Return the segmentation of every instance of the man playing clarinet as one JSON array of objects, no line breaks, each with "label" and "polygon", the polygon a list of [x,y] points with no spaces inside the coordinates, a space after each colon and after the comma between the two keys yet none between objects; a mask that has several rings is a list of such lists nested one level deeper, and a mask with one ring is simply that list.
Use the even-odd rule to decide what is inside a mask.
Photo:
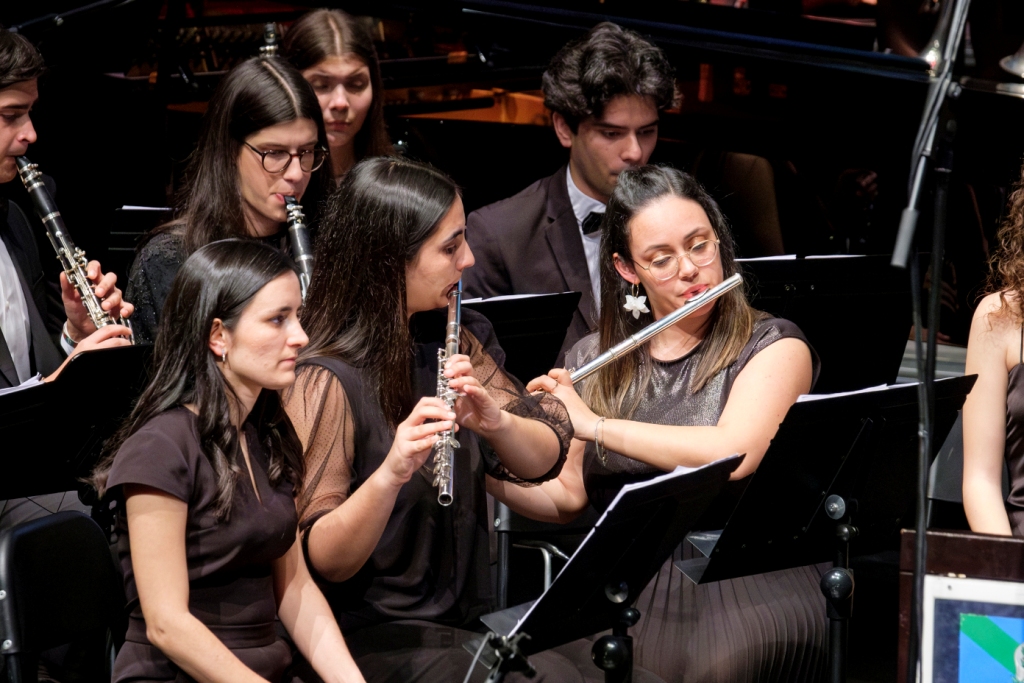
[{"label": "man playing clarinet", "polygon": [[[29,113],[38,96],[38,80],[44,70],[42,57],[25,37],[0,28],[0,389],[17,386],[40,374],[46,379],[53,379],[69,358],[80,351],[129,344],[123,336],[129,332],[124,326],[112,325],[97,330],[76,291],[62,273],[59,283],[46,281],[35,234],[43,228],[7,195],[19,184],[16,161],[37,138]],[[75,496],[59,493],[30,499],[0,501],[0,529],[77,504]],[[130,316],[132,305],[122,301],[114,273],[103,274],[99,262],[90,261],[86,271],[103,308],[115,318]]]}]

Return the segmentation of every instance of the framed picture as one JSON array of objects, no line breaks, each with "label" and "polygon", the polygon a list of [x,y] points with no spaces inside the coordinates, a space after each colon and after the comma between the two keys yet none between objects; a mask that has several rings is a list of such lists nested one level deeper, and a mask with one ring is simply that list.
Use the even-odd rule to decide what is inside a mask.
[{"label": "framed picture", "polygon": [[1024,683],[1024,583],[929,575],[925,577],[922,646],[922,683]]}]

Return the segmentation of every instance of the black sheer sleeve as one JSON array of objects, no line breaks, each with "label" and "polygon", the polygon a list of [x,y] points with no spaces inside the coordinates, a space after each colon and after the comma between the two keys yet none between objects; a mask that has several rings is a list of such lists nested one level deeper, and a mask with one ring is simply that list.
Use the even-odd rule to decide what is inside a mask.
[{"label": "black sheer sleeve", "polygon": [[333,372],[319,365],[312,364],[300,367],[295,385],[283,393],[285,409],[304,447],[305,473],[304,480],[296,502],[300,528],[305,531],[320,517],[341,505],[350,494],[355,450],[353,417],[349,400],[341,382]]},{"label": "black sheer sleeve", "polygon": [[550,471],[535,479],[523,479],[516,476],[503,465],[497,455],[485,440],[481,439],[481,451],[487,467],[487,473],[493,477],[523,486],[536,485],[557,477],[564,463],[574,432],[567,410],[560,400],[547,393],[529,394],[518,380],[503,370],[504,354],[489,324],[483,319],[484,325],[464,320],[461,335],[461,351],[470,357],[474,370],[474,375],[487,390],[503,410],[520,417],[539,421],[547,425],[556,434],[560,446],[558,459]]},{"label": "black sheer sleeve", "polygon": [[131,319],[135,336],[138,341],[147,342],[155,341],[163,305],[170,291],[171,285],[178,270],[185,260],[184,250],[180,233],[174,229],[153,236],[142,248],[137,255],[130,272],[124,298],[136,307]]}]

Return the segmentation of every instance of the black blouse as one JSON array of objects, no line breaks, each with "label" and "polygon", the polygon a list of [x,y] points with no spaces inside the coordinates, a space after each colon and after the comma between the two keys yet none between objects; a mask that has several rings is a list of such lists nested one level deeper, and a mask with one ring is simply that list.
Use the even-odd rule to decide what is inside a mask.
[{"label": "black blouse", "polygon": [[[140,342],[155,342],[161,313],[178,270],[187,258],[183,241],[183,225],[177,225],[150,238],[138,252],[131,268],[125,294],[125,300],[130,302],[136,307],[131,319],[135,338]],[[288,251],[287,230],[258,239],[286,252]]]},{"label": "black blouse", "polygon": [[[503,370],[504,354],[488,321],[481,314],[463,309],[460,351],[470,356],[476,376],[505,411],[544,422],[557,434],[562,449],[552,470],[534,481],[519,480],[507,471],[484,440],[467,429],[459,430],[453,480],[454,502],[449,508],[438,505],[431,460],[402,487],[382,536],[370,558],[356,575],[343,583],[320,582],[343,631],[393,620],[416,619],[463,627],[492,606],[485,474],[526,486],[558,476],[573,433],[565,406],[551,395],[532,396]],[[306,479],[298,502],[301,529],[308,530],[321,517],[342,504],[383,463],[394,440],[394,432],[379,407],[363,371],[333,356],[306,360],[293,391],[285,399],[287,412],[300,435],[306,435]],[[437,351],[443,344],[445,317],[432,312],[414,316],[414,326],[418,331],[412,357],[413,402],[436,393]]]},{"label": "black blouse", "polygon": [[[195,414],[181,406],[154,417],[129,438],[117,452],[107,484],[116,494],[122,485],[135,484],[153,487],[187,503],[186,555],[189,584],[189,610],[250,668],[270,681],[279,681],[291,661],[290,649],[274,630],[277,608],[273,585],[272,562],[285,554],[295,542],[297,523],[293,484],[284,477],[274,487],[267,477],[268,457],[263,450],[253,425],[247,424],[244,430],[259,498],[254,490],[241,452],[237,459],[241,470],[229,518],[217,519],[216,506],[218,491],[214,469],[201,449]],[[144,680],[157,681],[191,680],[157,648],[149,643],[134,578],[127,521],[122,508],[117,524],[119,557],[124,574],[129,626],[125,642],[115,663],[114,681]]]}]

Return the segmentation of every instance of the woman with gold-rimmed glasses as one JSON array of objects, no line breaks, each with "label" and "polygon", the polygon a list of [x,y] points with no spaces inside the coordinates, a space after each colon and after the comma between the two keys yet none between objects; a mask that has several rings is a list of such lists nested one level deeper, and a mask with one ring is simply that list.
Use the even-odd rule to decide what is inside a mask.
[{"label": "woman with gold-rimmed glasses", "polygon": [[[786,412],[800,394],[808,392],[817,373],[817,358],[799,329],[791,323],[752,309],[738,287],[656,336],[651,342],[573,386],[567,370],[556,370],[531,382],[527,389],[550,391],[566,405],[576,434],[560,476],[535,488],[515,490],[501,482],[488,482],[490,490],[523,515],[548,521],[567,522],[591,504],[602,511],[626,483],[645,480],[680,465],[694,467],[737,453],[746,454],[731,488],[742,487],[757,467]],[[673,568],[672,562],[690,556],[688,547],[681,547],[635,602],[643,617],[633,632],[636,663],[669,681],[819,681],[826,659],[824,600],[818,587],[820,572],[813,566],[696,586]],[[737,272],[731,233],[719,207],[691,176],[668,167],[646,166],[621,172],[603,221],[601,252],[601,318],[598,332],[579,341],[567,354],[566,367],[578,367]]]},{"label": "woman with gold-rimmed glasses", "polygon": [[139,248],[127,285],[137,307],[133,321],[137,338],[155,340],[160,313],[177,269],[191,253],[211,242],[235,236],[263,240],[284,251],[288,250],[285,197],[294,195],[304,207],[307,223],[315,228],[317,208],[330,189],[327,138],[318,101],[309,83],[287,61],[271,58],[257,58],[241,63],[224,77],[211,100],[202,125],[196,151],[192,154],[175,220],[156,229]]}]

